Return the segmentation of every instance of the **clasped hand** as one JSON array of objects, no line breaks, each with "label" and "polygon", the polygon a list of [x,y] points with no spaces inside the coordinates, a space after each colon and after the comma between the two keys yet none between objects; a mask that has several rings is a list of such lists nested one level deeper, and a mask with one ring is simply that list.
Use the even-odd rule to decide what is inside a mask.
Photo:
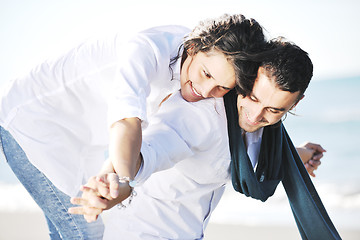
[{"label": "clasped hand", "polygon": [[323,157],[323,153],[327,151],[321,146],[321,145],[309,142],[307,142],[303,144],[296,148],[308,173],[313,177],[315,177],[314,171],[319,167],[321,163],[320,159]]},{"label": "clasped hand", "polygon": [[92,177],[91,177],[86,185],[81,186],[82,196],[80,197],[75,197],[71,198],[71,203],[80,206],[69,208],[68,212],[72,214],[77,214],[84,215],[84,217],[87,222],[94,222],[103,211],[111,208],[116,205],[120,203],[127,198],[128,198],[131,192],[131,189],[127,182],[125,183],[120,183],[118,177],[116,173],[107,173]]}]

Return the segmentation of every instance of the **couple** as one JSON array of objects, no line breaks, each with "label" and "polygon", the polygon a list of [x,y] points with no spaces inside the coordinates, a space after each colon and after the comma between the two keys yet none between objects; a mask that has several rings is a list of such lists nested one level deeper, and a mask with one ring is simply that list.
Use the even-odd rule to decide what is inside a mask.
[{"label": "couple", "polygon": [[[245,133],[243,145],[247,148],[249,158],[244,164],[252,162],[251,172],[263,166],[261,145],[264,126],[277,124],[283,115],[300,100],[312,75],[312,65],[305,52],[294,45],[277,41],[268,44],[259,24],[240,15],[226,16],[200,24],[190,34],[187,28],[175,26],[158,27],[140,33],[125,45],[121,43],[121,34],[110,39],[86,43],[57,59],[48,61],[35,68],[29,75],[13,81],[5,91],[1,100],[0,131],[3,150],[9,165],[45,213],[52,239],[101,239],[103,232],[101,219],[89,224],[80,216],[67,214],[70,198],[78,193],[79,186],[89,180],[87,187],[83,187],[83,198],[73,199],[85,205],[73,211],[82,211],[90,222],[103,209],[119,203],[136,191],[137,196],[130,196],[131,202],[125,209],[112,209],[113,217],[106,226],[106,238],[121,236],[125,239],[145,239],[154,238],[177,239],[201,239],[208,220],[223,192],[225,183],[230,179],[230,156],[228,145],[233,143],[230,132],[228,141],[226,119],[240,124]],[[295,79],[282,78],[282,71],[288,69],[287,62],[290,58],[292,63],[299,61],[306,65],[304,70],[295,65]],[[235,189],[253,197],[252,193],[236,187],[236,168],[231,165],[231,175]],[[230,93],[226,114],[222,97],[236,86],[239,94]],[[315,153],[321,157],[322,147],[311,144],[310,157]],[[281,51],[295,50],[295,56],[284,56],[283,62]],[[107,154],[109,159],[103,165],[98,178],[90,178],[99,173],[99,169]],[[298,81],[304,82],[304,86],[298,86]],[[120,179],[119,187],[113,182]],[[233,158],[235,148],[230,147]],[[287,80],[294,81],[288,87]],[[235,104],[237,112],[231,111]],[[112,191],[108,193],[108,182]]]}]

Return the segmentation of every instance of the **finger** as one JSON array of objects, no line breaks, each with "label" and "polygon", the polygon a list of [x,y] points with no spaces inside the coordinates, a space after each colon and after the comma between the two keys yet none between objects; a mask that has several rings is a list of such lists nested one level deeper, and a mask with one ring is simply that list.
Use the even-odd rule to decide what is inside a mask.
[{"label": "finger", "polygon": [[321,152],[321,153],[326,152],[326,148],[325,150],[321,145],[318,145],[316,149],[316,151]]},{"label": "finger", "polygon": [[68,209],[68,212],[72,214],[83,215],[97,215],[101,214],[103,210],[98,208],[83,206],[79,207],[72,207]]},{"label": "finger", "polygon": [[321,161],[317,160],[310,160],[309,163],[314,169],[314,170],[318,170],[316,169],[321,165]]},{"label": "finger", "polygon": [[312,159],[315,160],[319,160],[323,157],[323,153],[317,153],[313,155]]},{"label": "finger", "polygon": [[305,166],[308,172],[313,172],[315,170],[313,166],[311,164],[307,163],[306,162]]},{"label": "finger", "polygon": [[98,217],[98,215],[84,215],[85,220],[89,223],[96,221]]},{"label": "finger", "polygon": [[87,186],[81,186],[80,190],[85,194],[94,196],[100,196],[99,192],[92,188]]},{"label": "finger", "polygon": [[96,181],[101,182],[105,182],[104,179],[104,175],[99,175],[101,176],[96,176]]},{"label": "finger", "polygon": [[306,169],[310,176],[311,175],[313,177],[315,177],[315,174],[313,173],[314,169],[310,164],[307,163],[305,164],[304,165]]},{"label": "finger", "polygon": [[103,210],[98,208],[92,207],[83,207],[83,208],[85,212],[84,216],[85,215],[97,215],[101,214]]},{"label": "finger", "polygon": [[88,203],[87,199],[80,197],[72,197],[70,200],[71,203],[75,205],[88,205]]},{"label": "finger", "polygon": [[119,193],[119,180],[117,174],[108,174],[108,180],[107,178],[109,185],[110,193],[111,197],[115,199],[116,198],[118,197]]},{"label": "finger", "polygon": [[83,215],[97,215],[101,214],[103,210],[101,209],[91,207],[87,207],[84,206],[80,207],[72,207],[68,209],[68,212],[72,214]]},{"label": "finger", "polygon": [[309,143],[308,147],[314,149],[315,151],[319,152],[323,153],[321,152],[326,152],[326,150],[319,144]]},{"label": "finger", "polygon": [[96,181],[96,190],[87,186],[82,186],[80,190],[84,192],[82,193],[85,193],[87,198],[89,198],[88,195],[96,196],[99,197],[103,197],[109,200],[111,200],[110,192],[108,188],[107,184],[104,184],[106,183]]},{"label": "finger", "polygon": [[70,201],[74,204],[86,206],[91,207],[99,208],[103,209],[107,208],[108,204],[108,200],[103,198],[101,195],[95,194],[94,195],[94,191],[92,189],[85,186],[83,189],[83,193],[82,197],[75,197],[70,199]]},{"label": "finger", "polygon": [[93,177],[90,177],[88,181],[85,185],[90,187],[95,186],[97,181],[96,180],[96,176],[91,176]]},{"label": "finger", "polygon": [[95,208],[101,209],[105,209],[107,206],[108,200],[102,198],[96,197],[92,197],[88,199],[88,204],[89,202],[88,206]]},{"label": "finger", "polygon": [[321,145],[310,142],[306,142],[301,145],[304,147],[310,149],[315,149],[319,147]]},{"label": "finger", "polygon": [[88,186],[84,185],[83,184],[80,188],[80,191],[85,192],[92,193],[96,193],[96,190]]},{"label": "finger", "polygon": [[106,199],[111,200],[112,200],[112,198],[110,194],[110,190],[109,190],[108,186],[99,185],[98,187],[98,191],[99,195],[100,196]]},{"label": "finger", "polygon": [[102,176],[104,175],[100,176],[97,176],[96,179],[97,183],[101,184],[102,186],[107,187],[108,185],[106,178],[106,176]]},{"label": "finger", "polygon": [[68,213],[73,214],[82,215],[86,214],[86,213],[83,207],[72,207],[68,209]]},{"label": "finger", "polygon": [[69,212],[74,214],[89,215],[97,215],[101,214],[103,210],[101,209],[95,208],[93,207],[84,206],[80,207],[75,207],[69,208]]},{"label": "finger", "polygon": [[109,186],[108,182],[106,178],[107,174],[105,176],[103,175],[99,176],[98,175],[96,179],[98,183],[98,186],[97,186],[99,194],[103,197],[109,200],[112,200],[112,197],[110,193]]}]

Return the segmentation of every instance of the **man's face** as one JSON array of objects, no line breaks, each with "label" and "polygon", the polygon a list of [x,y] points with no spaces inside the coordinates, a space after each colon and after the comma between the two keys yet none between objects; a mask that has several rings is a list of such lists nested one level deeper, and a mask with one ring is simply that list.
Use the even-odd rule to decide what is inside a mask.
[{"label": "man's face", "polygon": [[224,54],[220,53],[215,50],[207,53],[200,52],[192,56],[188,55],[187,59],[185,60],[181,70],[181,94],[186,101],[193,102],[212,97],[222,97],[230,90],[235,87],[235,72],[233,66],[229,63]]},{"label": "man's face", "polygon": [[274,79],[268,77],[264,68],[260,67],[251,93],[249,96],[243,97],[242,95],[238,95],[237,104],[239,116],[239,124],[241,128],[248,132],[253,132],[265,126],[272,125],[278,122],[286,112],[290,110],[295,105],[299,95],[299,92],[292,93],[288,91],[284,91],[278,88]]}]

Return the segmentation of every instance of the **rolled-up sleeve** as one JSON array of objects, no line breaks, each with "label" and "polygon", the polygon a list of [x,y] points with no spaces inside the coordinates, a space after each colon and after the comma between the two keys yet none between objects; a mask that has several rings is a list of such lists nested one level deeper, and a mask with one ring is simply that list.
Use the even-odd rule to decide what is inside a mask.
[{"label": "rolled-up sleeve", "polygon": [[189,30],[181,26],[164,26],[146,30],[137,34],[129,41],[125,43],[121,43],[121,33],[117,38],[114,51],[116,50],[118,70],[114,83],[110,91],[110,95],[108,103],[108,125],[124,118],[137,117],[147,123],[147,107],[152,107],[154,99],[161,95],[160,91],[168,90],[172,89],[172,85],[171,80],[173,76],[169,67],[170,61],[178,54],[179,48],[183,41],[185,35]]},{"label": "rolled-up sleeve", "polygon": [[154,49],[149,44],[146,40],[139,36],[128,43],[122,46],[118,53],[119,57],[117,75],[111,90],[108,105],[108,123],[109,127],[113,123],[124,118],[137,117],[142,120],[146,120],[146,99],[150,90],[149,83],[150,85],[150,79],[156,75],[157,69],[157,59],[154,53]]}]

